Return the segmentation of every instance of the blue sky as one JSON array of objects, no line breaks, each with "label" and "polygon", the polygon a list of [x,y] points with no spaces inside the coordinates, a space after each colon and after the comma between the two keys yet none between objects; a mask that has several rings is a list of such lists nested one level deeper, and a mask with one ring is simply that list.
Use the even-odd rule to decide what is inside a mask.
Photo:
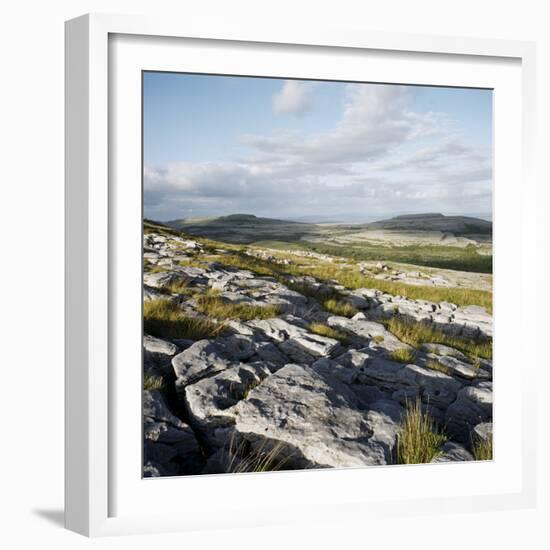
[{"label": "blue sky", "polygon": [[483,90],[311,81],[165,73],[144,73],[144,208],[146,217],[161,220],[187,217],[216,216],[239,212],[288,219],[312,217],[365,221],[403,213],[438,211],[449,214],[491,216],[492,91]]}]

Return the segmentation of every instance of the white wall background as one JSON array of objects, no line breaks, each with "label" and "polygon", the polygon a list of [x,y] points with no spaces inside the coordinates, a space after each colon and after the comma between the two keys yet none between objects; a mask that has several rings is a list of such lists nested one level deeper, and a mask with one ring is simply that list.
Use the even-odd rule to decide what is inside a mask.
[{"label": "white wall background", "polygon": [[[62,530],[63,482],[63,21],[89,11],[148,14],[170,13],[178,17],[218,21],[234,26],[248,18],[263,26],[296,26],[307,25],[405,32],[534,40],[538,41],[539,236],[549,235],[548,208],[549,169],[545,161],[549,145],[545,129],[550,121],[550,49],[549,16],[542,1],[503,2],[497,0],[448,2],[427,0],[356,1],[282,0],[204,0],[197,2],[162,0],[60,0],[54,1],[14,0],[3,5],[0,21],[1,59],[0,102],[0,226],[0,327],[0,399],[3,427],[0,438],[0,543],[5,548],[80,548],[92,544],[104,548],[149,548],[152,544],[187,548],[329,548],[469,548],[543,548],[550,543],[547,525],[550,515],[548,462],[549,458],[549,407],[545,389],[550,387],[550,355],[541,347],[539,370],[539,503],[537,509],[509,513],[424,517],[395,521],[374,521],[289,528],[106,539],[91,541]],[[542,243],[539,264],[531,267],[534,279],[538,273],[540,302],[533,305],[533,329],[544,343],[550,308],[547,288],[548,256]],[[182,494],[182,507],[190,505]]]}]

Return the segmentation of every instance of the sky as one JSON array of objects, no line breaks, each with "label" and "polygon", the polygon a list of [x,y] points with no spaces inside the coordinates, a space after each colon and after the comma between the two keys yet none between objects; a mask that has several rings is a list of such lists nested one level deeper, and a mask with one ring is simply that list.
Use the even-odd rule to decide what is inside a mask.
[{"label": "sky", "polygon": [[492,215],[492,91],[488,90],[384,84],[294,80],[247,77],[146,72],[143,81],[144,214],[146,218],[162,221],[184,218],[219,216],[237,213],[292,220],[365,222],[402,214],[436,212],[451,215],[471,215],[490,219]]}]

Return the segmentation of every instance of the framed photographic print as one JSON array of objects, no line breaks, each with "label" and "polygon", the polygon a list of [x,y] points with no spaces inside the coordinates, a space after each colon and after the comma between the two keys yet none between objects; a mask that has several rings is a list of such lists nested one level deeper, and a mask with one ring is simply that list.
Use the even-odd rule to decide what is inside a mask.
[{"label": "framed photographic print", "polygon": [[[529,171],[533,116],[533,46],[528,43],[360,33],[276,33],[272,36],[190,27],[163,20],[93,15],[69,21],[66,27],[67,196],[66,527],[87,535],[180,530],[278,522],[359,519],[365,514],[385,515],[502,508],[529,506],[534,500],[533,435],[527,412],[534,409],[533,352],[516,339],[528,320],[524,306],[535,292],[520,269],[535,253],[527,238],[535,221],[528,215],[536,193]],[[180,494],[192,495],[194,506],[180,513]]]}]

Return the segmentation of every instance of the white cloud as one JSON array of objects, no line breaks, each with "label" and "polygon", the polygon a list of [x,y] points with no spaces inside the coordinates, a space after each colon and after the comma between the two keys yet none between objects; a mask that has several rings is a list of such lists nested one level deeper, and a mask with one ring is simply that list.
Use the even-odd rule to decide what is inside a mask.
[{"label": "white cloud", "polygon": [[[159,168],[147,167],[145,173],[146,216],[161,219],[180,217],[183,210],[192,208],[195,215],[221,214],[245,212],[276,217],[289,217],[310,214],[327,215],[350,214],[357,220],[390,213],[412,211],[491,212],[491,150],[472,146],[453,130],[448,129],[444,115],[436,113],[416,113],[411,110],[411,90],[403,86],[350,84],[346,87],[343,116],[333,128],[321,133],[307,135],[297,132],[242,137],[252,150],[250,156],[231,162],[178,162]],[[278,97],[288,112],[299,112],[305,105],[299,82],[287,81]]]},{"label": "white cloud", "polygon": [[342,119],[333,129],[323,134],[308,136],[290,133],[267,136],[244,136],[245,142],[264,153],[288,157],[299,156],[310,161],[322,163],[333,162],[363,162],[384,156],[408,140],[435,133],[438,129],[438,117],[431,113],[420,115],[407,110],[407,101],[410,91],[405,86],[353,84],[349,84],[346,88],[344,112]]},{"label": "white cloud", "polygon": [[312,85],[305,82],[291,80],[285,82],[279,92],[273,96],[272,105],[273,111],[278,114],[302,114],[311,108],[312,104],[311,91]]}]

